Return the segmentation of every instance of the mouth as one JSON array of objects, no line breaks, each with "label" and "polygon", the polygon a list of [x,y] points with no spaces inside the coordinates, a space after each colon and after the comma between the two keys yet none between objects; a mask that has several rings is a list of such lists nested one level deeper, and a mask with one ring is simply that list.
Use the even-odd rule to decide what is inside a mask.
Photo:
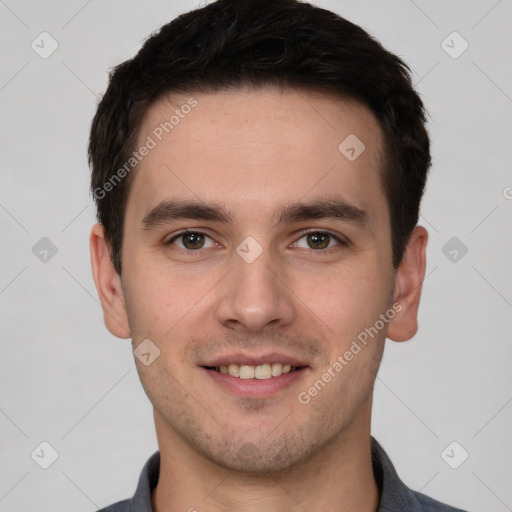
[{"label": "mouth", "polygon": [[266,356],[255,358],[240,356],[233,356],[212,361],[201,367],[212,381],[222,389],[232,395],[251,398],[266,398],[275,395],[291,386],[306,376],[311,368],[303,362],[281,355],[271,354]]},{"label": "mouth", "polygon": [[274,378],[306,368],[306,366],[293,366],[289,364],[277,363],[265,363],[258,365],[252,365],[232,363],[228,365],[212,366],[204,366],[205,369],[213,371],[239,379],[250,379],[265,380]]}]

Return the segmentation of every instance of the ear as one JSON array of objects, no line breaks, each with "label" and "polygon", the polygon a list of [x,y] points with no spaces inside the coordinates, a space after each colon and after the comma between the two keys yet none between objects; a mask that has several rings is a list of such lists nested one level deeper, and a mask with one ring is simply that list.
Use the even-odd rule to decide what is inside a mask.
[{"label": "ear", "polygon": [[389,324],[386,337],[398,342],[408,340],[416,334],[418,327],[417,316],[426,266],[426,249],[428,238],[428,233],[425,228],[418,226],[412,232],[401,263],[397,270],[395,278],[394,303],[398,303],[401,307],[394,318]]},{"label": "ear", "polygon": [[103,311],[105,324],[108,330],[115,336],[122,338],[130,338],[130,332],[124,296],[119,275],[115,269],[110,256],[109,245],[105,237],[105,231],[102,224],[97,223],[93,226],[90,237],[90,244],[91,262],[95,284],[101,303]]}]

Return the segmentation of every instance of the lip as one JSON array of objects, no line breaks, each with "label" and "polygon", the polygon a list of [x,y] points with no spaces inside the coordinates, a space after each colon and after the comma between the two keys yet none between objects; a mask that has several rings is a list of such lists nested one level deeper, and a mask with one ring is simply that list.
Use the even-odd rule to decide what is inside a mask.
[{"label": "lip", "polygon": [[289,364],[290,366],[303,367],[307,367],[308,364],[293,357],[275,352],[257,355],[252,355],[240,353],[234,353],[224,356],[220,356],[217,358],[199,365],[203,367],[212,367],[227,366],[230,364],[234,364],[256,366],[268,363],[270,364],[275,363]]},{"label": "lip", "polygon": [[202,367],[201,370],[205,372],[212,381],[231,394],[241,397],[254,398],[268,398],[290,387],[295,383],[304,378],[310,371],[310,367],[304,367],[279,376],[261,380],[257,379],[243,379]]}]

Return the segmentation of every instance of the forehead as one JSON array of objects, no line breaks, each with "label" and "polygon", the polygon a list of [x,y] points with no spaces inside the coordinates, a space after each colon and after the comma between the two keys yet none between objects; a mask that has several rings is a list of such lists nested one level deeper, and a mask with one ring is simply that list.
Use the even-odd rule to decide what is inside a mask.
[{"label": "forehead", "polygon": [[326,195],[341,195],[349,202],[370,212],[374,216],[386,214],[387,210],[380,180],[382,136],[377,120],[367,108],[359,103],[324,94],[290,90],[282,92],[270,88],[253,91],[235,91],[173,96],[156,101],[146,112],[138,136],[136,148],[151,147],[137,166],[129,195],[128,208],[137,207],[141,216],[144,211],[169,198],[183,197],[208,202],[229,202],[240,215],[259,216],[268,213],[269,218],[274,208],[286,201],[310,201]]}]

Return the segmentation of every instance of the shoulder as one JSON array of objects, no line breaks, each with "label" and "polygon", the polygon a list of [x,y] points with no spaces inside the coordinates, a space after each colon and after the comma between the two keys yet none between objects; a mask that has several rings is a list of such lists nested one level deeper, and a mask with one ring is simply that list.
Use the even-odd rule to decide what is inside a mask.
[{"label": "shoulder", "polygon": [[101,509],[102,510],[98,510],[98,512],[132,512],[131,501],[132,500],[124,500],[119,502],[118,502]]},{"label": "shoulder", "polygon": [[466,512],[464,511],[442,503],[409,488],[401,481],[390,459],[380,444],[372,436],[372,460],[374,475],[380,491],[380,503],[378,512]]},{"label": "shoulder", "polygon": [[418,506],[418,510],[421,510],[421,512],[466,512],[461,509],[457,508],[444,504],[418,492],[411,491],[415,498],[417,502]]},{"label": "shoulder", "polygon": [[148,459],[140,474],[138,484],[134,496],[130,499],[120,501],[101,509],[97,512],[153,512],[151,500],[152,492],[156,486],[159,478],[160,458],[158,450]]}]

